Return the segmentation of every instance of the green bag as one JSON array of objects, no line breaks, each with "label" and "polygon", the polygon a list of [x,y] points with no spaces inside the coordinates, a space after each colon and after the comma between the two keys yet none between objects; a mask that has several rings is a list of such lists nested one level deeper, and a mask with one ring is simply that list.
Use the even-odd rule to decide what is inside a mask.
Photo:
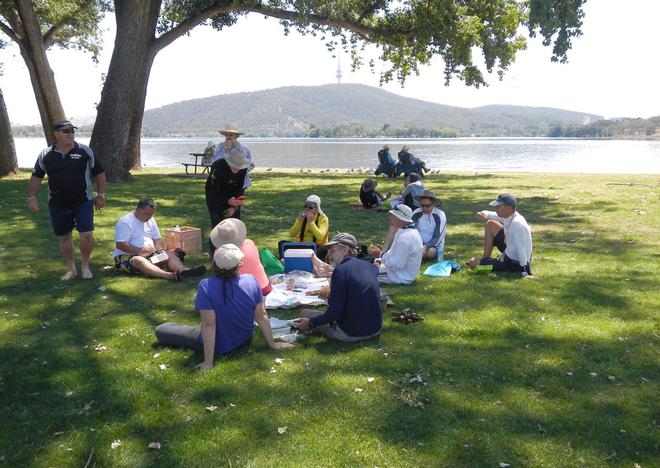
[{"label": "green bag", "polygon": [[284,273],[284,267],[278,259],[274,255],[269,249],[265,248],[260,248],[259,253],[260,261],[266,272],[269,277],[276,274]]}]

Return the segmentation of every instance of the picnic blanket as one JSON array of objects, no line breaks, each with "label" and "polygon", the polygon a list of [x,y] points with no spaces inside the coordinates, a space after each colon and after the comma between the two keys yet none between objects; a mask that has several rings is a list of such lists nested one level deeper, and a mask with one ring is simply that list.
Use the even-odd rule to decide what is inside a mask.
[{"label": "picnic blanket", "polygon": [[380,212],[384,212],[389,210],[390,209],[380,206],[378,206],[370,208],[366,208],[361,204],[353,204],[352,207],[352,211],[365,211]]},{"label": "picnic blanket", "polygon": [[316,278],[310,274],[306,275],[300,274],[308,272],[299,272],[295,271],[286,276],[294,278],[294,290],[288,290],[285,281],[282,281],[285,275],[274,275],[271,279],[271,284],[273,284],[273,290],[265,297],[265,309],[289,309],[301,306],[308,306],[325,305],[325,299],[318,296],[307,295],[307,291],[317,291],[324,287],[328,287],[329,283],[327,278]]}]

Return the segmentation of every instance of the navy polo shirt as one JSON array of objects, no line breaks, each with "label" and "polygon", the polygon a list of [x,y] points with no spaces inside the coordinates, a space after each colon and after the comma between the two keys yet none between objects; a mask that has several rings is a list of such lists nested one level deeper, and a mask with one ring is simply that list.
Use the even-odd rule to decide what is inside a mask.
[{"label": "navy polo shirt", "polygon": [[66,155],[54,145],[43,150],[36,161],[32,177],[43,178],[48,174],[48,182],[50,202],[53,206],[60,208],[76,208],[86,201],[93,199],[92,190],[92,177],[104,172],[104,168],[99,161],[95,159],[93,151],[87,146],[74,142],[74,146]]}]

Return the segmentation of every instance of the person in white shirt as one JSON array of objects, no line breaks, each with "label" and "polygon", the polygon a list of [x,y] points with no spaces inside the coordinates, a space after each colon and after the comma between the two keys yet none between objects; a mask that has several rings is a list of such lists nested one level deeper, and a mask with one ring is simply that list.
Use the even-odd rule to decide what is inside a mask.
[{"label": "person in white shirt", "polygon": [[[202,265],[191,269],[186,269],[181,260],[173,253],[166,250],[154,215],[156,208],[154,200],[149,197],[143,197],[138,202],[135,210],[121,217],[115,225],[115,247],[113,253],[116,271],[132,274],[144,273],[145,275],[179,282],[181,277],[199,276],[203,275],[207,269]],[[163,256],[163,260],[152,261],[152,256],[156,260],[159,253]]]},{"label": "person in white shirt", "polygon": [[412,219],[421,236],[423,242],[422,253],[424,259],[435,259],[442,260],[445,242],[445,237],[447,225],[446,215],[439,207],[443,203],[436,197],[435,193],[429,190],[425,190],[422,194],[416,197],[421,207],[417,209],[412,213]]},{"label": "person in white shirt", "polygon": [[393,209],[389,211],[390,234],[394,231],[394,235],[390,245],[388,234],[383,251],[376,248],[370,249],[370,253],[375,256],[380,256],[373,262],[379,269],[379,279],[381,283],[404,284],[410,284],[414,282],[418,274],[422,260],[422,252],[423,244],[421,236],[412,219],[412,210],[404,204],[399,204]]},{"label": "person in white shirt", "polygon": [[[481,211],[474,214],[477,218],[486,222],[485,229],[483,254],[481,258],[473,258],[467,263],[472,269],[478,265],[492,265],[494,272],[506,271],[511,272],[518,272],[525,276],[531,275],[532,244],[531,230],[525,219],[517,210],[517,201],[515,197],[507,192],[498,196],[496,200],[491,201],[489,205],[495,207],[495,212],[489,211]],[[496,258],[491,258],[493,247],[497,247],[502,254]]]}]

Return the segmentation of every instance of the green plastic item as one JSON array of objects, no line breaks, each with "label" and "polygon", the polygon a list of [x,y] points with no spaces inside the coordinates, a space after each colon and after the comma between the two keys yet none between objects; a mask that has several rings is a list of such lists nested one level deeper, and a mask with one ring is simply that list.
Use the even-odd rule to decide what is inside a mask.
[{"label": "green plastic item", "polygon": [[259,253],[260,261],[265,270],[267,275],[270,276],[277,274],[284,273],[284,267],[282,264],[274,255],[269,249],[265,248],[260,248]]},{"label": "green plastic item", "polygon": [[473,270],[475,274],[479,274],[484,275],[492,272],[494,266],[490,265],[477,265],[474,270]]}]

